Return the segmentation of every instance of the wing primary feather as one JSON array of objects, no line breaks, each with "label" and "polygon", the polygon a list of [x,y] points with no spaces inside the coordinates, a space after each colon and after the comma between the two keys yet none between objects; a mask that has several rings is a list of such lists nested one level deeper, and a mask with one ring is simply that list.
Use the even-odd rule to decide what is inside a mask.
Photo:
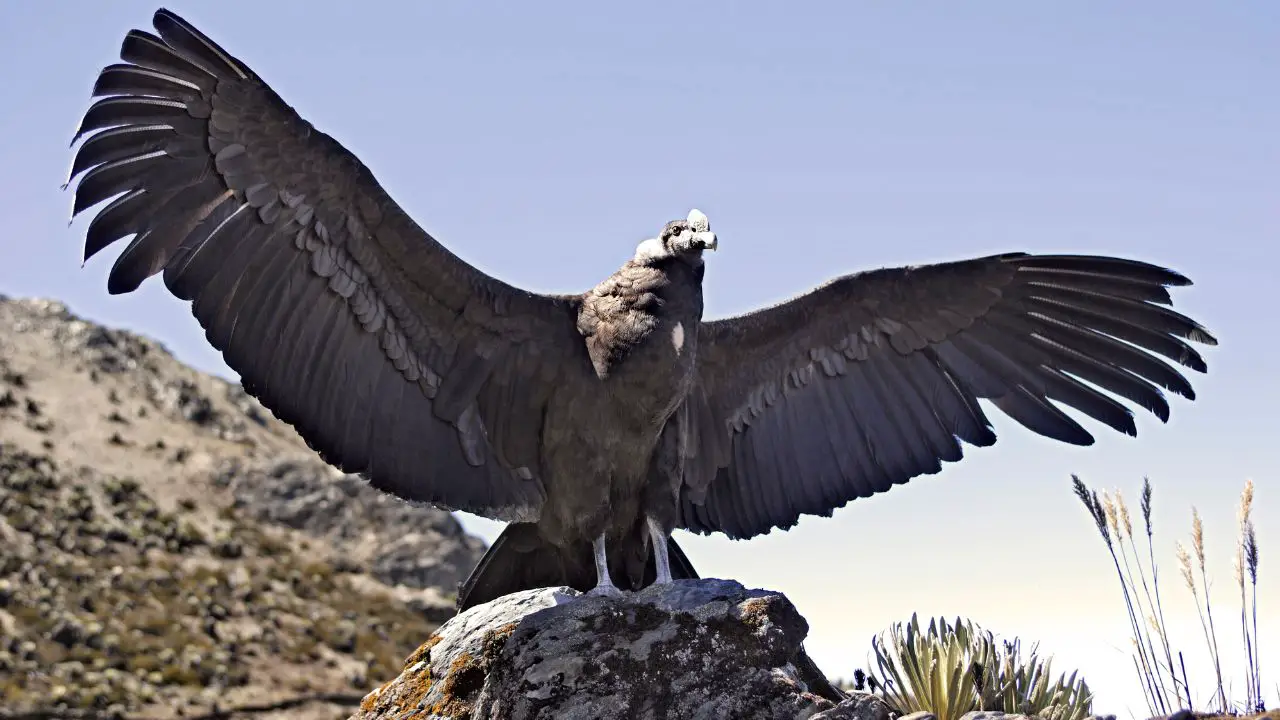
[{"label": "wing primary feather", "polygon": [[119,56],[121,60],[143,67],[173,75],[200,87],[206,92],[212,88],[216,78],[206,70],[177,53],[160,38],[153,34],[145,31],[135,29],[129,31],[122,42]]},{"label": "wing primary feather", "polygon": [[1040,332],[1034,333],[1032,337],[1045,339],[1128,371],[1168,390],[1189,399],[1195,399],[1195,391],[1186,378],[1165,363],[1142,351],[1103,335],[1094,330],[1074,325],[1055,318],[1039,314],[1029,314],[1028,319],[1042,323]]},{"label": "wing primary feather", "polygon": [[1167,306],[1172,304],[1172,298],[1165,287],[1111,275],[1032,267],[1023,267],[1019,269],[1019,281],[1026,283],[1037,283],[1053,287],[1088,291],[1104,295],[1142,302],[1156,303]]},{"label": "wing primary feather", "polygon": [[128,95],[187,100],[201,97],[203,88],[198,84],[174,75],[148,68],[127,64],[113,64],[106,67],[100,72],[92,90],[92,96],[98,97],[117,95]]},{"label": "wing primary feather", "polygon": [[137,175],[161,166],[170,161],[163,151],[157,150],[99,165],[87,172],[77,185],[72,213],[73,217],[85,209],[118,194],[136,189],[135,185]]},{"label": "wing primary feather", "polygon": [[198,118],[191,117],[186,102],[164,98],[133,96],[111,96],[94,101],[86,112],[72,140],[72,145],[86,134],[93,131],[118,126],[149,125],[166,125],[176,130],[181,127],[189,128],[200,122]]},{"label": "wing primary feather", "polygon": [[205,232],[192,233],[182,245],[171,263],[165,268],[165,282],[172,293],[180,299],[191,300],[198,289],[216,270],[218,265],[215,257],[206,262],[204,258],[207,249],[218,244],[223,236],[244,232],[251,217],[251,208],[243,202],[230,203],[222,202],[217,207],[220,212],[210,215],[206,222],[216,217],[217,222]]},{"label": "wing primary feather", "polygon": [[1045,254],[1025,255],[1010,262],[1020,269],[1029,268],[1095,275],[1105,275],[1137,283],[1171,286],[1187,286],[1191,284],[1190,280],[1177,272],[1148,263],[1140,261],[1111,257],[1085,255]]},{"label": "wing primary feather", "polygon": [[[180,17],[164,9],[158,9],[153,16],[153,25],[165,41],[195,64],[207,69],[210,74],[225,77],[229,72],[239,79],[247,79],[251,74],[247,67],[228,53],[210,38]],[[226,72],[219,74],[211,68],[218,68]]]},{"label": "wing primary feather", "polygon": [[1136,436],[1137,432],[1133,414],[1128,408],[1120,403],[1058,370],[1052,368],[1042,367],[1040,371],[1050,378],[1047,384],[1049,398],[1059,401],[1084,413],[1121,433],[1131,436]]},{"label": "wing primary feather", "polygon": [[1055,317],[1073,325],[1090,328],[1114,338],[1154,352],[1199,372],[1207,372],[1207,367],[1199,353],[1185,342],[1175,337],[1110,316],[1032,296],[1026,301],[1027,307],[1037,313]]},{"label": "wing primary feather", "polygon": [[1093,436],[1075,421],[1046,400],[1031,393],[1021,386],[1007,395],[992,399],[993,404],[1017,422],[1033,432],[1042,436],[1069,444],[1081,446],[1091,445],[1094,441]]},{"label": "wing primary feather", "polygon": [[138,157],[157,150],[165,150],[170,140],[176,136],[171,126],[164,124],[153,124],[149,125],[129,125],[112,128],[93,134],[82,143],[73,159],[73,164],[66,181],[68,185],[80,173],[93,166]]},{"label": "wing primary feather", "polygon": [[1086,313],[1091,317],[1109,318],[1115,322],[1122,323],[1212,346],[1217,344],[1217,339],[1202,326],[1184,315],[1164,306],[1117,297],[1113,297],[1078,288],[1067,288],[1036,283],[1028,283],[1023,291],[1027,297],[1027,301],[1060,308],[1070,308],[1077,312]]},{"label": "wing primary feather", "polygon": [[155,208],[157,199],[142,187],[122,195],[113,200],[95,215],[86,231],[83,258],[84,263],[102,250],[125,236],[134,234],[140,231],[146,221],[146,212]]},{"label": "wing primary feather", "polygon": [[[109,291],[116,293],[130,292],[136,289],[148,278],[162,270],[177,253],[181,245],[200,224],[218,201],[216,178],[207,177],[202,185],[173,188],[176,192],[168,196],[164,205],[156,209],[146,221],[145,233],[134,239],[118,257],[109,277]],[[211,196],[215,199],[211,202],[206,199]]]}]

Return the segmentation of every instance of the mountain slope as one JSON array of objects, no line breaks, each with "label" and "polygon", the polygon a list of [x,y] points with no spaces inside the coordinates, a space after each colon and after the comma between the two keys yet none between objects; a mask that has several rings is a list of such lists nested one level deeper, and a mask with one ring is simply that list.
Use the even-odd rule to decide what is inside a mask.
[{"label": "mountain slope", "polygon": [[[324,465],[289,427],[276,420],[237,385],[187,368],[151,339],[85,322],[54,301],[0,298],[0,629],[0,703],[5,709],[51,705],[144,710],[161,717],[183,707],[231,706],[317,692],[360,693],[395,675],[402,659],[451,611],[452,592],[485,548],[446,512],[402,503]],[[334,717],[334,706],[308,705],[289,717]]]}]

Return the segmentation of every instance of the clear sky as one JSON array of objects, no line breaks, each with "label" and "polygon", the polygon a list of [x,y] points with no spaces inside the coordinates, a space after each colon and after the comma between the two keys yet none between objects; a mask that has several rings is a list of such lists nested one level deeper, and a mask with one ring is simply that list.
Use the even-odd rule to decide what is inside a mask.
[{"label": "clear sky", "polygon": [[[798,293],[836,274],[870,267],[939,261],[1005,250],[1104,252],[1157,262],[1189,274],[1197,285],[1175,293],[1175,306],[1209,325],[1223,344],[1205,353],[1211,374],[1193,377],[1199,400],[1174,399],[1170,424],[1142,415],[1136,441],[1089,422],[1101,439],[1084,450],[1040,440],[991,409],[1001,441],[932,476],[748,543],[676,534],[701,573],[786,592],[811,622],[810,652],[828,674],[847,676],[867,659],[871,634],[912,614],[966,616],[1002,634],[1038,641],[1062,669],[1079,668],[1099,693],[1098,711],[1145,714],[1128,655],[1125,614],[1109,557],[1070,488],[1069,473],[1135,498],[1144,473],[1155,485],[1157,549],[1169,617],[1201,699],[1210,692],[1199,622],[1177,575],[1172,543],[1187,536],[1192,504],[1204,515],[1221,646],[1230,671],[1241,656],[1231,563],[1236,498],[1247,476],[1255,479],[1262,562],[1262,665],[1271,706],[1280,704],[1280,560],[1280,482],[1275,469],[1278,343],[1271,301],[1280,226],[1280,5],[1262,2],[888,3],[647,3],[225,2],[172,5],[265,77],[289,103],[360,156],[420,223],[468,261],[510,282],[537,290],[580,291],[606,276],[663,223],[696,206],[709,213],[722,245],[710,258],[705,287],[710,317],[739,312]],[[182,304],[153,279],[134,295],[109,298],[104,285],[116,248],[80,267],[84,218],[67,227],[71,195],[58,190],[72,157],[67,147],[99,68],[114,61],[125,31],[149,25],[152,1],[0,3],[0,208],[0,293],[57,297],[91,319],[148,333],[199,368],[231,375]],[[466,517],[466,525],[491,540],[495,525]]]}]

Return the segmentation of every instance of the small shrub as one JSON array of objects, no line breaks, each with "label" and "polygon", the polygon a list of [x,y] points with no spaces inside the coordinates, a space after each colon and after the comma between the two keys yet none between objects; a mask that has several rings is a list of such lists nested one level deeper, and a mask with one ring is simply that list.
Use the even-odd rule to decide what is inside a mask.
[{"label": "small shrub", "polygon": [[1050,720],[1080,720],[1090,714],[1093,696],[1083,679],[1077,679],[1077,672],[1050,682],[1051,659],[1040,660],[1034,645],[1027,660],[1022,659],[1020,640],[998,644],[993,634],[957,617],[953,626],[943,618],[931,620],[927,631],[922,632],[916,614],[907,623],[896,623],[872,640],[878,673],[869,673],[868,685],[882,696],[900,715],[925,710],[941,720],[953,720],[972,710],[995,711],[1033,715]]}]

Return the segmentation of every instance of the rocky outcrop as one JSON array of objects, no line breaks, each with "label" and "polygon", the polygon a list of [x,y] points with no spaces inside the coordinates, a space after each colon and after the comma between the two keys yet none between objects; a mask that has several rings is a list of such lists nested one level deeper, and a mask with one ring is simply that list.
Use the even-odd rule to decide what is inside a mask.
[{"label": "rocky outcrop", "polygon": [[[801,646],[809,627],[788,599],[777,593],[747,589],[732,581],[700,580],[653,587],[618,598],[582,596],[568,588],[534,590],[513,594],[471,609],[447,622],[407,659],[401,676],[368,695],[353,720],[396,720],[414,718],[466,718],[502,720],[627,718],[631,719],[738,720],[822,717],[845,699],[815,668]],[[860,698],[856,704],[865,720],[889,720],[882,702]]]},{"label": "rocky outcrop", "polygon": [[315,459],[279,461],[254,468],[244,468],[242,463],[232,463],[218,472],[217,483],[232,490],[235,507],[258,520],[293,528],[322,539],[348,563],[361,568],[388,585],[402,585],[413,588],[439,588],[447,593],[463,581],[484,551],[484,542],[467,534],[450,514],[401,500],[377,490],[357,476],[343,474]]}]

